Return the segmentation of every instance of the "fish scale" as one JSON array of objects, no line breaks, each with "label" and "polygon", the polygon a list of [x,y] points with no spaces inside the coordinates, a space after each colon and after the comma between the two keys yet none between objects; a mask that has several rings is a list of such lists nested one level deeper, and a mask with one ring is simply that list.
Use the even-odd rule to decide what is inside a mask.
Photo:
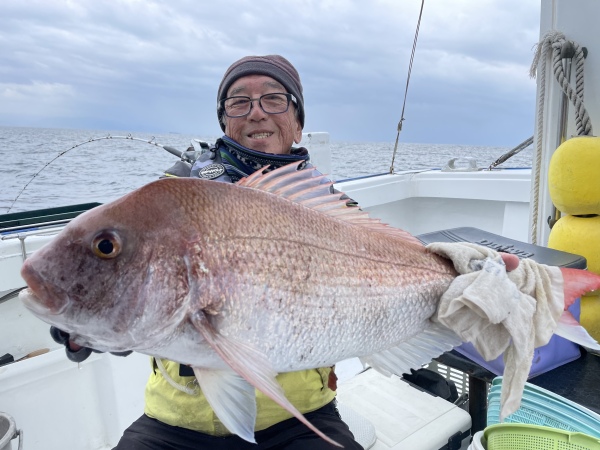
[{"label": "fish scale", "polygon": [[[322,356],[314,360],[307,360],[303,346],[315,347],[324,342],[333,349],[348,348],[342,344],[357,338],[356,329],[360,326],[360,355],[372,352],[374,347],[369,345],[371,338],[379,337],[378,346],[384,337],[388,346],[418,332],[435,310],[436,299],[455,275],[449,264],[426,252],[422,247],[366,229],[335,221],[310,209],[297,207],[294,231],[287,233],[280,231],[288,228],[289,214],[279,221],[280,214],[274,214],[274,220],[262,210],[267,207],[277,211],[283,206],[290,207],[289,202],[281,202],[272,207],[273,199],[267,198],[268,203],[254,200],[253,216],[257,218],[250,227],[236,228],[226,227],[205,247],[203,263],[215,270],[221,260],[233,261],[227,268],[227,282],[223,285],[198,288],[212,298],[226,298],[222,313],[210,319],[218,329],[227,336],[238,334],[239,339],[261,348],[262,336],[249,326],[259,318],[268,335],[280,336],[276,341],[286,343],[285,348],[269,345],[265,352],[272,351],[273,368],[278,371],[299,370],[298,364],[317,365],[332,364],[348,356],[342,352],[330,352],[327,359]],[[436,281],[432,285],[434,295],[429,303],[421,302],[418,286],[429,278]],[[403,262],[411,259],[428,268],[426,274],[415,273],[416,268]],[[323,228],[341,239],[326,240],[321,237]],[[265,307],[265,303],[284,305],[276,309]],[[439,272],[428,276],[437,263]],[[245,299],[243,309],[238,307],[241,296]],[[329,330],[329,335],[319,333],[314,330]],[[303,335],[294,330],[309,330]],[[262,236],[278,236],[272,240]],[[362,249],[357,256],[355,248]]]}]

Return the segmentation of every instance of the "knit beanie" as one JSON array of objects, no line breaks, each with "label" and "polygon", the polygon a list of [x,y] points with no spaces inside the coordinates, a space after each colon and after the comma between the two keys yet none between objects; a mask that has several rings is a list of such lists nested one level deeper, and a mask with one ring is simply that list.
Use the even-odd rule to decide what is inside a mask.
[{"label": "knit beanie", "polygon": [[276,55],[268,55],[264,56],[246,56],[235,62],[228,68],[219,86],[217,102],[217,111],[219,123],[223,131],[225,131],[225,127],[222,121],[224,110],[220,107],[221,101],[227,97],[227,91],[236,80],[242,77],[250,75],[263,75],[268,76],[276,80],[286,88],[287,92],[293,94],[297,100],[298,118],[303,129],[304,125],[304,112],[302,86],[298,72],[290,62],[282,56]]}]

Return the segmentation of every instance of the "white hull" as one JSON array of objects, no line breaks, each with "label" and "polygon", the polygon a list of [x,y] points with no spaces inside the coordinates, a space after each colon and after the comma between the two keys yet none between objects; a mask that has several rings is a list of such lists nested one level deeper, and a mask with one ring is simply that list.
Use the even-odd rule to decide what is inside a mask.
[{"label": "white hull", "polygon": [[528,235],[529,196],[531,171],[526,169],[504,171],[452,172],[431,171],[415,173],[401,173],[361,179],[340,183],[336,187],[358,201],[362,207],[384,222],[417,235],[442,229],[469,226],[477,228],[517,240],[527,241]]}]

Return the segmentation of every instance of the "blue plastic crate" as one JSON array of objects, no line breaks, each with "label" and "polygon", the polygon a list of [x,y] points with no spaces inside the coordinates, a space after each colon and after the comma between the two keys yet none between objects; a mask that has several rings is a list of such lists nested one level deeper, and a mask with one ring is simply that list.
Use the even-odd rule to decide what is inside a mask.
[{"label": "blue plastic crate", "polygon": [[[567,431],[584,433],[600,438],[600,416],[594,412],[565,398],[530,383],[526,383],[524,390],[520,408],[514,413],[508,416],[504,422],[509,423],[520,423],[552,427]],[[488,395],[487,426],[499,423],[501,389],[502,377],[497,377],[493,382]]]}]

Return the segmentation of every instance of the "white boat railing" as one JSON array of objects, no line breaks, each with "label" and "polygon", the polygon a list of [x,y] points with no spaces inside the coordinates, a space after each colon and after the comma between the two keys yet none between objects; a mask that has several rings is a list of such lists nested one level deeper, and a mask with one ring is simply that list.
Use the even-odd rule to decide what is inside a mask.
[{"label": "white boat railing", "polygon": [[18,232],[10,233],[11,229],[4,230],[11,234],[4,234],[0,236],[0,241],[7,241],[15,239],[18,239],[20,244],[23,261],[28,257],[26,256],[32,252],[27,252],[26,242],[27,238],[34,236],[45,236],[52,237],[56,235],[63,229],[66,224],[66,221],[60,221],[64,224],[62,226],[44,227],[44,229],[35,229]]},{"label": "white boat railing", "polygon": [[0,297],[6,292],[26,286],[20,275],[20,268],[27,257],[50,241],[64,228],[64,224],[61,226],[58,225],[9,233],[0,235]]}]

